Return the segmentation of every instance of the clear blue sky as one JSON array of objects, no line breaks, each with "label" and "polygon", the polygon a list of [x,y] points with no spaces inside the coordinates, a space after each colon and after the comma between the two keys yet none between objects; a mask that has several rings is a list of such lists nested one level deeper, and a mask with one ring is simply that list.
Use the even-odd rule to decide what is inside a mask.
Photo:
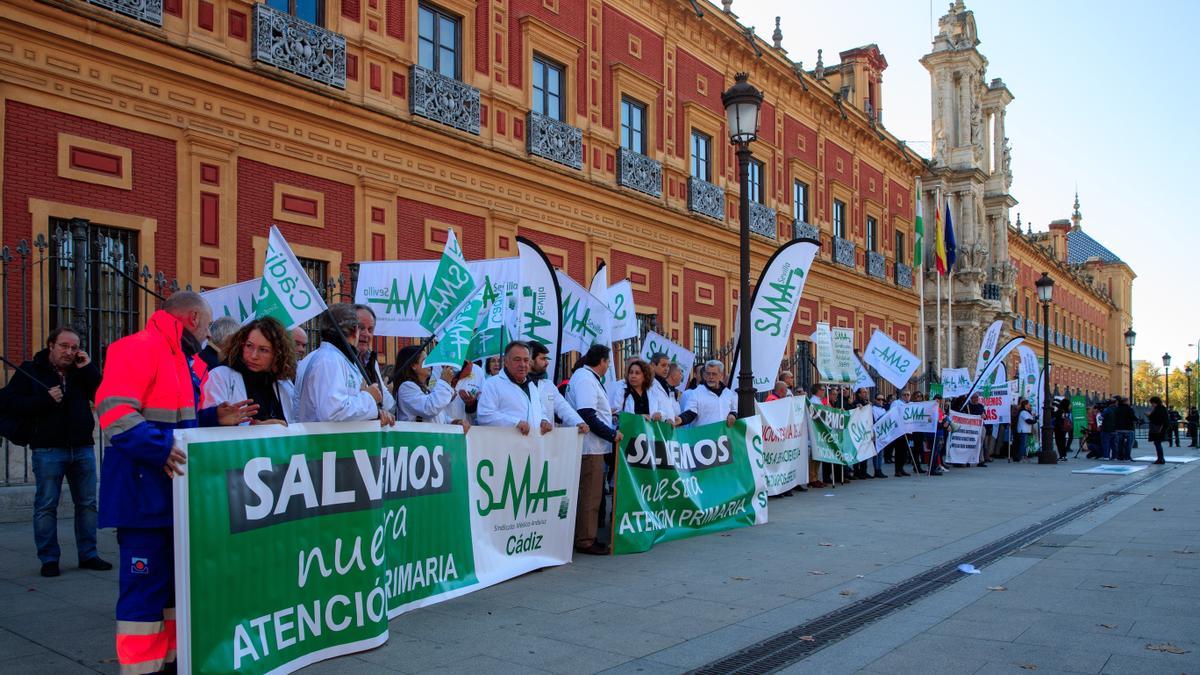
[{"label": "clear blue sky", "polygon": [[[1045,230],[1049,221],[1070,216],[1075,188],[1079,189],[1084,230],[1128,262],[1138,276],[1134,283],[1134,327],[1138,334],[1134,357],[1160,365],[1163,352],[1171,352],[1175,366],[1197,358],[1193,344],[1200,340],[1200,300],[1197,293],[1200,239],[1193,209],[1182,207],[1195,194],[1200,150],[1196,121],[1200,108],[1194,59],[1195,27],[1200,25],[1200,2],[1183,1],[1146,3],[1096,1],[966,0],[967,9],[974,11],[982,52],[989,62],[987,78],[1001,77],[1015,96],[1005,120],[1012,147],[1016,212],[1036,230]],[[890,64],[883,77],[884,120],[888,129],[927,157],[930,152],[930,79],[918,59],[929,51],[937,20],[950,7],[947,0],[846,0],[834,3],[785,3],[760,0],[734,0],[733,12],[769,43],[777,14],[782,16],[783,45],[792,59],[814,68],[818,48],[824,49],[826,65],[839,62],[839,51],[876,42]]]}]

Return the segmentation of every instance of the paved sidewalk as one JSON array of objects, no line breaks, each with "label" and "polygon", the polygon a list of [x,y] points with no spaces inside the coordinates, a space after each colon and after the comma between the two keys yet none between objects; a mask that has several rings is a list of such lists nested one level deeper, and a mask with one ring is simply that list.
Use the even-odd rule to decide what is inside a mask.
[{"label": "paved sidewalk", "polygon": [[[1156,470],[1170,473],[1144,488],[1151,496],[1128,495],[1065,527],[1083,535],[1058,547],[1032,547],[985,568],[982,575],[965,580],[814,655],[793,668],[814,672],[968,672],[1036,665],[1039,670],[1133,670],[1171,666],[1171,672],[1197,672],[1200,629],[1200,554],[1171,552],[1200,550],[1200,465],[1151,467],[1131,478],[1073,475],[1068,471],[1095,463],[1076,460],[1056,466],[994,464],[988,468],[953,469],[945,476],[864,481],[772,501],[769,525],[662,545],[645,554],[612,558],[577,557],[573,564],[542,571],[392,620],[390,643],[372,651],[315,665],[304,672],[678,672],[704,664],[816,617]],[[40,579],[28,522],[0,526],[0,672],[115,672],[112,637],[116,574],[76,570],[68,520],[60,522],[65,574],[57,579]],[[1168,642],[1190,652],[1180,655],[1144,650],[1143,641]],[[101,555],[116,560],[114,537],[101,534]],[[1167,510],[1150,512],[1150,502]]]}]

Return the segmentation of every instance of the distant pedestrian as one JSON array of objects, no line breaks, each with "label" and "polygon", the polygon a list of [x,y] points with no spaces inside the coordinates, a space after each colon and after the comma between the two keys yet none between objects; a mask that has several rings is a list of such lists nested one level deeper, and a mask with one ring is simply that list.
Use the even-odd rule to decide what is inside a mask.
[{"label": "distant pedestrian", "polygon": [[1179,432],[1179,427],[1182,417],[1178,411],[1173,408],[1168,408],[1169,423],[1168,424],[1168,438],[1171,442],[1171,445],[1175,447],[1181,447]]},{"label": "distant pedestrian", "polygon": [[[976,466],[981,467],[986,467],[988,459],[987,440],[990,439],[992,426],[984,423],[984,430],[987,438],[981,440],[981,445],[977,459]],[[967,405],[967,410],[969,414],[984,417],[986,413],[986,408],[979,393],[974,393]]]},{"label": "distant pedestrian", "polygon": [[1200,413],[1194,406],[1189,409],[1186,419],[1187,434],[1190,440],[1190,445],[1187,447],[1197,447],[1198,437],[1198,423],[1200,423]]},{"label": "distant pedestrian", "polygon": [[1032,413],[1030,403],[1027,399],[1020,399],[1017,408],[1016,432],[1014,436],[1015,440],[1012,450],[1012,462],[1021,462],[1025,455],[1029,436],[1034,430],[1038,418]]},{"label": "distant pedestrian", "polygon": [[67,480],[74,505],[74,527],[80,568],[107,571],[113,566],[99,557],[97,550],[97,470],[93,439],[94,419],[90,408],[101,380],[101,373],[81,346],[80,335],[70,328],[55,328],[47,337],[46,348],[24,363],[0,394],[0,408],[29,418],[33,433],[30,444],[35,482],[33,528],[42,577],[59,576],[60,550],[57,533],[57,515],[63,478]]},{"label": "distant pedestrian", "polygon": [[1112,410],[1112,415],[1114,419],[1115,433],[1115,459],[1119,461],[1131,461],[1131,454],[1133,445],[1136,420],[1135,412],[1126,399],[1118,396]]},{"label": "distant pedestrian", "polygon": [[1074,429],[1070,399],[1063,396],[1057,403],[1054,410],[1054,417],[1053,426],[1056,444],[1060,462],[1066,462],[1069,451]]},{"label": "distant pedestrian", "polygon": [[1110,400],[1101,405],[1097,418],[1100,434],[1101,458],[1106,461],[1111,460],[1117,457],[1115,450],[1117,444],[1115,406],[1115,401]]},{"label": "distant pedestrian", "polygon": [[1152,407],[1148,417],[1149,426],[1148,439],[1155,445],[1156,457],[1155,464],[1166,464],[1162,446],[1162,442],[1166,439],[1170,422],[1169,413],[1158,396],[1152,396],[1150,402]]}]

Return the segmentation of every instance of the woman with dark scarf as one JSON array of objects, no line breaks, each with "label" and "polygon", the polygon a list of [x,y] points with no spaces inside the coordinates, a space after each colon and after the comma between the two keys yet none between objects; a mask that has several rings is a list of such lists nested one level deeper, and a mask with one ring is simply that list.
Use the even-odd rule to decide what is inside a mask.
[{"label": "woman with dark scarf", "polygon": [[651,402],[650,384],[653,377],[650,367],[646,362],[639,360],[633,360],[627,366],[625,379],[615,391],[615,395],[611,403],[615,417],[624,412],[640,415],[649,420],[662,420],[661,412],[656,411]]},{"label": "woman with dark scarf", "polygon": [[275,319],[264,318],[251,321],[234,334],[225,352],[224,363],[211,371],[204,386],[202,407],[207,408],[226,402],[236,402],[248,399],[258,405],[258,411],[249,424],[279,424],[286,425],[294,420],[293,406],[295,394],[293,381],[296,370],[295,346],[289,332]]}]

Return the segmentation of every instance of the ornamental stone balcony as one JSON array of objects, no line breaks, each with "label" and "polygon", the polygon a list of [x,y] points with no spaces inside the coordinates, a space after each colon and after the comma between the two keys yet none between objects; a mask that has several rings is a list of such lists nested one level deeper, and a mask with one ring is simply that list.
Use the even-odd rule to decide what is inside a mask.
[{"label": "ornamental stone balcony", "polygon": [[644,193],[656,198],[660,198],[662,193],[662,167],[661,163],[634,151],[624,148],[618,148],[618,165],[617,180],[618,184]]},{"label": "ornamental stone balcony", "polygon": [[531,112],[527,116],[527,149],[529,153],[580,170],[583,162],[582,130],[544,115]]},{"label": "ornamental stone balcony", "polygon": [[157,26],[162,26],[162,14],[163,0],[88,0],[93,4],[100,6],[120,14]]},{"label": "ornamental stone balcony", "polygon": [[777,231],[776,210],[755,202],[750,202],[750,229],[751,233],[757,234],[773,240],[777,238]]},{"label": "ornamental stone balcony", "polygon": [[725,203],[725,195],[723,190],[718,186],[696,177],[688,177],[688,210],[720,221],[724,221]]},{"label": "ornamental stone balcony", "polygon": [[794,238],[808,238],[820,242],[820,232],[817,226],[798,220],[793,220],[793,230]]},{"label": "ornamental stone balcony", "polygon": [[411,84],[410,107],[411,113],[476,135],[480,135],[480,91],[476,88],[415,64],[411,68]]},{"label": "ornamental stone balcony", "polygon": [[886,279],[886,261],[884,255],[875,251],[868,251],[866,261],[867,275],[881,279]]},{"label": "ornamental stone balcony", "polygon": [[257,61],[336,88],[344,89],[346,80],[346,40],[344,36],[270,7],[264,3],[256,3],[254,7],[254,40],[252,57]]},{"label": "ornamental stone balcony", "polygon": [[894,280],[896,285],[905,288],[912,289],[914,280],[913,275],[913,267],[897,261],[894,265]]},{"label": "ornamental stone balcony", "polygon": [[835,236],[833,240],[834,262],[852,269],[856,267],[856,246],[852,241]]}]

